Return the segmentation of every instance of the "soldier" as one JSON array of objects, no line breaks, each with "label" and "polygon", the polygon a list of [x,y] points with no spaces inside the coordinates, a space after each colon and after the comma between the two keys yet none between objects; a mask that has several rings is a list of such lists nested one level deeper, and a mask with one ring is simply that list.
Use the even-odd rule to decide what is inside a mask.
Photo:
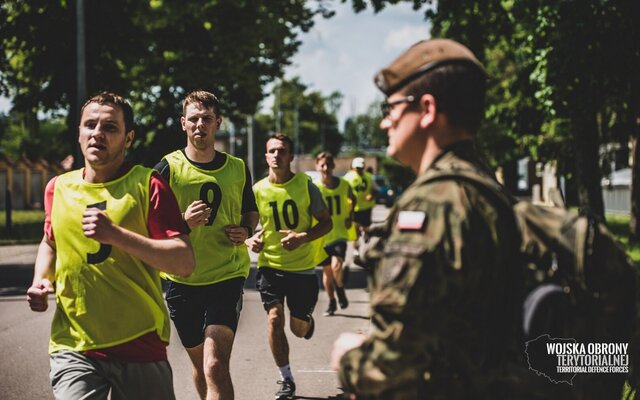
[{"label": "soldier", "polygon": [[405,191],[381,230],[371,229],[371,235],[378,234],[365,255],[374,268],[371,283],[372,330],[370,335],[342,334],[334,345],[333,364],[338,367],[340,380],[346,392],[357,395],[388,399],[414,399],[521,398],[509,394],[507,361],[515,349],[517,304],[512,289],[514,269],[512,255],[518,244],[512,221],[498,210],[473,183],[452,179],[429,180],[436,173],[466,169],[490,175],[475,149],[474,142],[483,114],[486,81],[484,68],[469,49],[452,40],[434,39],[416,43],[375,76],[375,82],[388,98],[383,104],[383,119],[379,126],[387,131],[389,140],[387,154],[413,169],[418,175],[417,180]]},{"label": "soldier", "polygon": [[[266,160],[269,167],[269,175],[253,185],[263,230],[248,240],[247,244],[252,251],[259,252],[256,286],[260,294],[263,305],[268,314],[268,338],[274,360],[280,372],[280,389],[276,394],[276,400],[294,399],[296,387],[289,362],[289,345],[284,331],[285,321],[284,307],[285,299],[290,312],[289,326],[295,336],[310,339],[314,332],[314,321],[312,314],[317,302],[319,289],[314,267],[327,255],[322,249],[323,240],[318,240],[332,229],[331,216],[318,189],[304,173],[293,173],[290,168],[293,159],[292,140],[283,134],[273,134],[266,142]],[[317,220],[317,224],[313,224],[313,219]]]}]

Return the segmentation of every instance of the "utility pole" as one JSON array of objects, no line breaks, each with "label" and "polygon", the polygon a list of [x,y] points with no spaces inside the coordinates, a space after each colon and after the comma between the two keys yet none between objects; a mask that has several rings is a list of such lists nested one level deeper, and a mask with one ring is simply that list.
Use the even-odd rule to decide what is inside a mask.
[{"label": "utility pole", "polygon": [[299,127],[299,115],[298,104],[297,99],[294,103],[294,113],[293,117],[294,117],[293,123],[294,137],[294,146],[295,168],[296,172],[300,171],[300,150]]},{"label": "utility pole", "polygon": [[[87,96],[86,71],[86,55],[85,32],[85,17],[84,0],[76,0],[76,50],[77,62],[76,66],[77,74],[77,89],[76,93],[77,103],[77,108],[72,112],[76,112],[78,116],[77,120],[79,125],[81,116],[79,111]],[[74,146],[74,167],[80,167],[83,165],[82,156],[77,140]]]},{"label": "utility pole", "polygon": [[247,118],[247,129],[248,151],[247,159],[248,163],[248,167],[252,178],[255,182],[254,156],[254,142],[253,119],[253,115],[249,115]]},{"label": "utility pole", "polygon": [[275,110],[276,115],[275,116],[275,131],[278,133],[282,132],[281,131],[281,88],[282,82],[283,81],[279,80],[276,87]]}]

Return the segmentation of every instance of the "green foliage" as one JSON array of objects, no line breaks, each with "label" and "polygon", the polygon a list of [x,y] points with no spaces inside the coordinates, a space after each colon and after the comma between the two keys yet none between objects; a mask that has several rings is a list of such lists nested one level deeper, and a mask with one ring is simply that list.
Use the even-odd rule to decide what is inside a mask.
[{"label": "green foliage", "polygon": [[[561,170],[576,177],[580,205],[602,212],[602,198],[600,186],[599,144],[616,136],[611,131],[621,124],[631,126],[638,116],[638,91],[632,89],[639,81],[637,70],[640,66],[640,48],[631,44],[640,40],[633,15],[638,15],[638,3],[624,0],[576,0],[521,2],[498,0],[471,2],[460,0],[441,0],[436,11],[426,13],[433,19],[433,35],[453,38],[467,44],[484,63],[489,75],[487,122],[480,134],[481,145],[489,152],[491,161],[495,166],[526,155],[537,161],[561,159]],[[633,129],[628,129],[626,135],[617,139],[626,142]]]},{"label": "green foliage", "polygon": [[[244,123],[246,114],[253,114],[264,95],[261,87],[281,74],[300,44],[298,35],[311,29],[314,15],[331,16],[323,1],[281,0],[265,2],[257,0],[211,0],[203,2],[186,2],[179,0],[136,1],[130,0],[95,0],[85,3],[87,87],[89,95],[105,89],[122,94],[131,100],[136,111],[138,141],[133,150],[134,157],[151,164],[161,155],[182,144],[179,127],[180,101],[187,92],[196,89],[212,90],[222,100],[222,114],[241,127]],[[63,109],[68,110],[69,144],[74,143],[79,105],[76,99],[75,3],[61,0],[7,0],[0,5],[0,35],[2,47],[0,62],[0,93],[12,98],[15,110],[35,114],[42,111]]]},{"label": "green foliage", "polygon": [[[255,120],[254,138],[257,155],[260,159],[259,163],[266,170],[263,153],[265,140],[272,133],[276,131],[278,124],[281,132],[289,136],[295,141],[295,130],[297,125],[299,140],[299,149],[298,154],[315,154],[327,149],[334,154],[339,154],[342,143],[343,137],[339,131],[336,113],[340,107],[343,96],[337,91],[324,96],[321,92],[309,90],[307,86],[300,82],[298,76],[288,80],[281,80],[274,88],[275,100],[271,114],[262,114],[257,116]],[[275,115],[279,115],[279,123],[276,123]]]},{"label": "green foliage", "polygon": [[43,233],[44,211],[40,210],[14,210],[11,215],[12,225],[12,229],[8,230],[6,222],[6,214],[5,210],[0,210],[0,245],[14,244],[37,243],[42,239]]},{"label": "green foliage", "polygon": [[382,119],[382,114],[379,102],[373,102],[368,107],[365,113],[353,116],[348,119],[345,124],[345,144],[356,149],[383,149],[387,144],[387,136],[386,131],[382,130],[379,126]]},{"label": "green foliage", "polygon": [[628,255],[635,262],[640,266],[640,243],[629,243],[629,216],[608,214],[606,216],[607,225],[610,230],[625,247]]},{"label": "green foliage", "polygon": [[38,129],[28,129],[28,124],[20,113],[14,111],[4,118],[0,124],[0,152],[15,160],[24,156],[31,160],[43,159],[60,161],[62,155],[67,151],[65,141],[67,129],[64,120],[58,117],[52,117],[43,121],[38,123]]}]

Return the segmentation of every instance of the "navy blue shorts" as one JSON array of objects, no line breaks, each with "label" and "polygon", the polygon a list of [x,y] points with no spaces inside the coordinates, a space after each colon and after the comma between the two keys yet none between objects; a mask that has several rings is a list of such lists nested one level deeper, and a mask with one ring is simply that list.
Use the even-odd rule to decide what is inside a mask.
[{"label": "navy blue shorts", "polygon": [[208,325],[222,325],[227,326],[235,332],[237,328],[239,318],[242,307],[242,297],[245,278],[239,277],[212,284],[200,286],[188,285],[169,281],[165,297],[167,302],[170,317],[173,321],[182,343],[185,348],[195,347],[204,342],[204,331]]},{"label": "navy blue shorts", "polygon": [[317,278],[315,272],[312,274],[296,273],[274,269],[267,267],[259,267],[256,277],[256,288],[260,293],[262,302],[266,312],[276,304],[285,304],[285,299],[291,315],[299,320],[309,321],[312,313],[318,300],[319,287]]},{"label": "navy blue shorts", "polygon": [[369,209],[360,211],[356,211],[354,214],[354,221],[358,224],[364,227],[368,227],[371,225],[372,221],[372,208]]},{"label": "navy blue shorts", "polygon": [[331,259],[333,256],[338,257],[344,260],[346,255],[347,245],[346,239],[342,240],[337,240],[323,247],[325,251],[328,255],[328,257],[322,261],[319,265],[324,266],[331,264]]}]

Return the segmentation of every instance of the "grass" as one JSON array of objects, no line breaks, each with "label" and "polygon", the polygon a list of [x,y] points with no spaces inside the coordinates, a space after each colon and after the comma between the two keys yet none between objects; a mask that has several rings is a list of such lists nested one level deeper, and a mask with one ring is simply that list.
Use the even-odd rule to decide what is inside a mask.
[{"label": "grass", "polygon": [[21,244],[39,243],[43,235],[44,210],[14,210],[11,217],[12,223],[12,230],[7,229],[6,210],[0,210],[0,245]]},{"label": "grass", "polygon": [[[0,245],[32,243],[37,243],[41,240],[43,232],[44,211],[40,210],[14,210],[12,214],[12,229],[10,233],[6,226],[6,211],[0,210]],[[633,261],[640,264],[640,243],[629,244],[629,216],[608,214],[606,217],[607,223],[610,230],[626,248],[629,255]]]},{"label": "grass", "polygon": [[640,263],[640,243],[629,243],[629,224],[630,218],[629,216],[608,214],[606,217],[608,228],[624,246],[629,256],[636,264]]}]

